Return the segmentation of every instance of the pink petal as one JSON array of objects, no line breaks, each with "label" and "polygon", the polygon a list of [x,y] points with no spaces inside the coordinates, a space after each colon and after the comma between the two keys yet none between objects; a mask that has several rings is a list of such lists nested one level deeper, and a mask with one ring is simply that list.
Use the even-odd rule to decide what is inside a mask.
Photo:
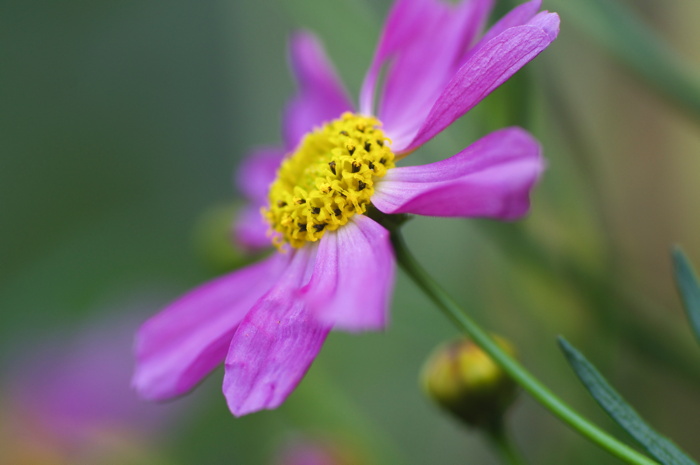
[{"label": "pink petal", "polygon": [[464,1],[455,6],[440,0],[401,0],[396,3],[389,16],[372,63],[365,79],[361,93],[361,113],[374,114],[373,101],[379,74],[383,66],[388,65],[379,109],[376,113],[383,122],[386,131],[396,144],[405,146],[408,141],[404,139],[413,135],[419,128],[442,89],[459,67],[459,60],[480,30],[492,6],[492,0],[480,0]]},{"label": "pink petal", "polygon": [[243,161],[236,172],[235,182],[237,186],[247,199],[261,206],[267,203],[267,199],[269,188],[276,177],[277,171],[284,157],[285,153],[281,148],[275,147],[265,147],[254,151],[247,157]]},{"label": "pink petal", "polygon": [[345,111],[352,111],[352,105],[342,85],[319,40],[309,32],[299,32],[292,37],[290,48],[292,70],[296,77],[299,87],[299,93],[289,104],[285,111],[284,124],[284,136],[287,150],[293,150],[306,133],[325,122],[337,118]]},{"label": "pink petal", "polygon": [[427,118],[409,145],[394,144],[394,151],[400,152],[413,150],[428,141],[473,107],[547,47],[557,37],[559,20],[556,14],[543,12],[535,17],[528,25],[513,27],[506,30],[480,47],[464,64],[445,88],[433,106]]},{"label": "pink petal", "polygon": [[234,221],[233,232],[235,241],[243,247],[251,251],[256,251],[267,248],[271,245],[271,240],[267,233],[269,226],[261,214],[261,208],[267,205],[269,188],[276,177],[278,169],[285,155],[284,151],[280,148],[272,147],[257,149],[242,162],[236,174],[236,184],[250,203],[237,214]]},{"label": "pink petal", "polygon": [[395,263],[388,231],[371,219],[363,215],[356,215],[349,223],[334,232],[325,234],[321,240],[312,277],[309,283],[302,291],[315,316],[322,322],[344,330],[354,331],[382,329],[387,325],[389,302],[393,285]]},{"label": "pink petal", "polygon": [[531,0],[514,8],[493,25],[489,29],[474,47],[467,53],[471,55],[484,45],[507,29],[513,27],[524,25],[528,23],[538,12],[541,6],[541,0]]},{"label": "pink petal", "polygon": [[264,219],[260,210],[261,206],[253,205],[242,208],[238,213],[235,219],[233,228],[234,238],[237,244],[252,252],[262,250],[268,248],[272,245],[271,237],[268,235],[269,225]]},{"label": "pink petal", "polygon": [[301,380],[319,351],[329,331],[329,327],[318,323],[309,313],[298,292],[313,261],[310,251],[314,246],[308,246],[293,252],[292,262],[277,284],[256,303],[241,323],[232,340],[227,357],[223,389],[229,408],[234,415],[240,416],[264,409],[274,409],[281,404]]},{"label": "pink petal", "polygon": [[143,324],[136,336],[136,352],[137,362],[132,384],[143,398],[155,400],[162,400],[183,394],[191,389],[224,360],[228,346],[236,328],[250,308],[272,285],[285,268],[289,257],[282,254],[276,254],[264,261],[211,281],[189,292]]},{"label": "pink petal", "polygon": [[544,167],[544,162],[538,142],[527,132],[519,128],[507,128],[487,135],[450,159],[427,165],[392,169],[377,185],[371,202],[384,213],[411,213],[432,216],[455,217],[489,217],[504,220],[513,220],[527,213],[529,206],[529,193]]},{"label": "pink petal", "polygon": [[528,25],[538,27],[546,32],[551,40],[555,40],[558,35],[560,21],[559,16],[555,13],[550,13],[547,11],[541,11],[528,22]]}]

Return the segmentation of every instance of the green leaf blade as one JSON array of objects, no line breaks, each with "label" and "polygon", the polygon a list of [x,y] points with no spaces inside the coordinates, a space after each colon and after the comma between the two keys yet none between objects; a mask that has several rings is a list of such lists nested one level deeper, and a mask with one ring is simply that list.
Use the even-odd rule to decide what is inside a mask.
[{"label": "green leaf blade", "polygon": [[680,247],[676,246],[672,252],[676,283],[684,303],[684,307],[692,328],[697,339],[700,343],[700,285],[696,274],[690,261],[689,261]]},{"label": "green leaf blade", "polygon": [[576,374],[592,396],[611,418],[633,437],[650,455],[664,465],[698,465],[672,442],[652,429],[641,417],[605,379],[600,373],[584,356],[562,337],[558,337],[559,345]]}]

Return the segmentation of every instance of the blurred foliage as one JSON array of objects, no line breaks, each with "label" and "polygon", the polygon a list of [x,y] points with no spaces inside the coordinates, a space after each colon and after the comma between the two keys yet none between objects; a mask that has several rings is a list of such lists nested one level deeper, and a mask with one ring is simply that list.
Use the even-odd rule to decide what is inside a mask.
[{"label": "blurred foliage", "polygon": [[638,13],[620,0],[591,0],[584,2],[553,1],[553,9],[572,18],[573,22],[610,53],[662,93],[673,100],[677,104],[694,113],[695,118],[700,116],[700,72],[697,66],[692,65],[671,47],[662,37],[640,18]]},{"label": "blurred foliage", "polygon": [[[208,208],[237,200],[231,181],[233,170],[251,147],[279,142],[281,109],[294,87],[286,66],[286,38],[295,27],[318,31],[352,94],[356,95],[390,2],[301,0],[274,1],[110,0],[101,2],[36,0],[4,2],[0,19],[0,124],[0,366],[9,374],[26,348],[49,333],[107,314],[118,314],[125,295],[163,295],[137,315],[144,319],[173,297],[214,275],[195,240],[195,228]],[[690,102],[697,82],[688,70],[698,38],[694,20],[700,13],[698,2],[617,2],[632,13],[608,12],[601,2],[544,1],[544,8],[561,12],[562,32],[555,44],[450,130],[412,156],[412,164],[446,157],[490,130],[509,124],[524,125],[541,140],[549,164],[527,220],[514,224],[420,218],[408,223],[404,233],[419,259],[477,320],[515,342],[524,364],[564,398],[606,427],[616,428],[603,414],[593,411],[556,349],[555,334],[563,333],[594,359],[643,415],[693,456],[700,456],[696,435],[700,414],[698,356],[674,288],[668,245],[681,242],[691,257],[700,255],[700,221],[695,200],[700,198],[700,135],[696,120],[678,112],[663,101],[669,94],[677,102]],[[494,464],[498,462],[478,436],[456,425],[424,399],[414,381],[422,361],[434,345],[455,335],[455,331],[402,275],[397,279],[390,329],[383,334],[332,334],[305,380],[280,410],[235,419],[231,416],[220,393],[221,371],[216,372],[191,395],[191,411],[168,434],[151,444],[165,463],[269,463],[278,445],[296,433],[336,437],[382,464],[465,463]],[[605,464],[618,462],[564,428],[530,399],[521,399],[509,418],[515,438],[532,464]],[[682,69],[684,86],[675,86],[658,67],[667,62]],[[663,50],[646,46],[663,38]],[[652,53],[655,61],[639,66]]]}]

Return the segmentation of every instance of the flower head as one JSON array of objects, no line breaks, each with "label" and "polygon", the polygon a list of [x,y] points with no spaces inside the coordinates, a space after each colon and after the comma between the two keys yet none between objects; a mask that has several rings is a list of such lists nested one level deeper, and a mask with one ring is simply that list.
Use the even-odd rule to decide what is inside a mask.
[{"label": "flower head", "polygon": [[450,217],[487,217],[511,221],[527,213],[529,192],[544,167],[539,144],[520,128],[507,128],[488,135],[450,158],[424,166],[396,167],[396,163],[450,125],[549,45],[558,36],[558,15],[539,10],[540,0],[518,6],[481,36],[480,32],[492,7],[492,0],[465,0],[453,6],[440,0],[399,0],[391,11],[363,85],[358,110],[353,107],[316,37],[302,32],[291,38],[291,62],[300,90],[286,109],[284,127],[285,147],[265,149],[254,154],[242,165],[237,183],[252,205],[240,215],[235,232],[240,242],[252,249],[274,245],[280,250],[257,264],[216,279],[190,292],[145,323],[137,335],[137,366],[133,382],[144,397],[155,399],[171,398],[189,391],[214,368],[225,360],[224,395],[233,414],[240,415],[279,406],[304,376],[332,328],[350,331],[374,330],[386,327],[394,270],[394,259],[387,229],[366,215],[370,206],[385,214],[405,213]]}]

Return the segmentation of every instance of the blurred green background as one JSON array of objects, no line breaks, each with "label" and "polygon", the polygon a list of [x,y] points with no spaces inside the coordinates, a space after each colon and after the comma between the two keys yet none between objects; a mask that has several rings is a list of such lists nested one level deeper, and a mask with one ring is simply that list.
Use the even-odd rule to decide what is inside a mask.
[{"label": "blurred green background", "polygon": [[[389,0],[135,1],[2,1],[0,20],[0,309],[0,393],[26,352],[40,351],[43,338],[69,336],[73,328],[133,309],[133,301],[144,301],[134,318],[144,320],[173,298],[219,272],[203,254],[194,234],[207,210],[236,201],[232,178],[236,166],[252,147],[280,142],[281,110],[294,88],[286,62],[286,42],[292,30],[303,27],[319,33],[351,93],[356,95],[390,4]],[[447,157],[491,130],[510,124],[526,125],[542,142],[549,165],[526,220],[516,223],[416,218],[404,227],[408,242],[427,268],[483,326],[514,341],[524,364],[565,399],[613,434],[625,437],[588,397],[556,348],[555,335],[563,334],[584,352],[650,423],[696,457],[700,456],[700,354],[686,322],[673,283],[668,247],[677,242],[700,267],[700,113],[693,104],[700,94],[698,32],[699,4],[691,0],[617,2],[625,19],[634,19],[632,30],[596,2],[544,1],[544,8],[561,13],[560,38],[522,72],[410,161],[420,163]],[[416,383],[420,366],[434,346],[458,334],[400,272],[388,331],[381,334],[350,335],[333,332],[305,380],[280,410],[233,419],[220,392],[222,373],[218,370],[197,389],[174,425],[147,445],[150,463],[269,463],[283,442],[297,435],[322,438],[343,445],[369,464],[499,464],[480,434],[458,424],[424,399]],[[509,426],[531,464],[594,464],[620,463],[570,431],[524,394],[511,411]],[[499,2],[497,12],[507,11],[509,3]],[[658,55],[648,43],[661,44]]]}]

